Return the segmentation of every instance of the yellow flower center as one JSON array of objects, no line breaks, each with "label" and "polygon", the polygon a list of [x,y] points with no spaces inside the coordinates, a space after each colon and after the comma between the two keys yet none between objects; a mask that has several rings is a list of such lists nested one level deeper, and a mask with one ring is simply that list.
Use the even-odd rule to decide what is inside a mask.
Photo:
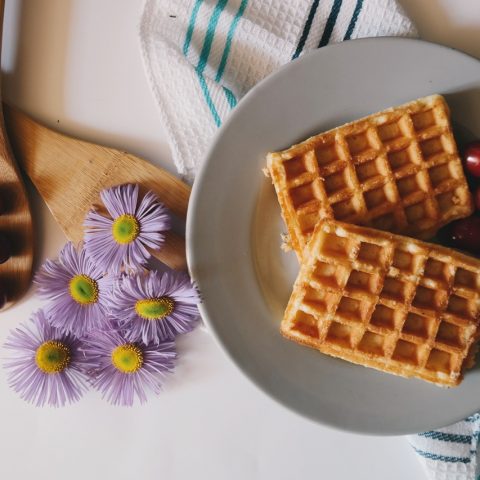
[{"label": "yellow flower center", "polygon": [[86,275],[80,274],[75,276],[70,280],[69,287],[69,292],[72,298],[78,303],[82,305],[87,305],[92,304],[97,302],[99,293],[98,285],[96,281]]},{"label": "yellow flower center", "polygon": [[140,369],[143,365],[144,360],[142,351],[139,347],[135,345],[130,343],[126,343],[115,348],[111,355],[112,363],[120,372],[130,374],[128,373],[133,373]]},{"label": "yellow flower center", "polygon": [[138,221],[133,215],[127,214],[123,214],[116,218],[113,223],[112,228],[112,234],[115,241],[119,244],[128,244],[134,241],[138,236],[140,232],[140,226]]},{"label": "yellow flower center", "polygon": [[61,372],[67,368],[71,360],[70,349],[64,344],[58,341],[46,341],[37,348],[35,356],[35,362],[39,369],[45,373],[52,374]]},{"label": "yellow flower center", "polygon": [[158,320],[163,318],[169,315],[173,312],[174,308],[174,302],[171,298],[167,297],[159,297],[161,298],[146,299],[138,300],[135,305],[135,310],[138,315],[142,318],[149,320]]}]

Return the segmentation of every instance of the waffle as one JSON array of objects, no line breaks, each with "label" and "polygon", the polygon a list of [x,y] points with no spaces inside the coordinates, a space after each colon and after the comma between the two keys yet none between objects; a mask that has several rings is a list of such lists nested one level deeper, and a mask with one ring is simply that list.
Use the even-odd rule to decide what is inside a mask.
[{"label": "waffle", "polygon": [[283,216],[289,230],[290,244],[300,256],[319,218],[328,218],[425,239],[433,237],[440,227],[455,219],[470,215],[473,211],[473,204],[452,132],[447,104],[442,96],[433,95],[364,118],[315,136],[284,151],[267,154],[268,170],[277,193]]},{"label": "waffle", "polygon": [[480,319],[480,261],[444,247],[368,228],[326,219],[319,221],[304,254],[303,262],[281,325],[281,332],[287,338],[348,361],[406,377],[417,377],[442,386],[454,386],[460,383],[465,369],[473,365],[476,343],[479,337],[478,323]]}]

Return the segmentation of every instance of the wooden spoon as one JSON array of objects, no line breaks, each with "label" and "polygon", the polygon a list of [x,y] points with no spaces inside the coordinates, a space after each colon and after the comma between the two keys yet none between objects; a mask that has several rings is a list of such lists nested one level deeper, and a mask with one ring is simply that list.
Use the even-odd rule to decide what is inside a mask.
[{"label": "wooden spoon", "polygon": [[[0,266],[0,308],[6,309],[12,305],[21,298],[28,288],[31,280],[33,260],[33,235],[32,216],[25,187],[20,172],[11,152],[5,130],[4,125],[3,113],[0,104],[0,203],[1,207],[0,222],[0,234],[4,235],[10,245],[11,257]],[[1,45],[4,5],[4,1],[0,0],[0,51]]]},{"label": "wooden spoon", "polygon": [[[186,217],[190,188],[183,182],[164,170],[155,166],[148,162],[125,152],[72,138],[54,131],[36,122],[17,109],[4,105],[5,119],[10,140],[17,159],[23,169],[31,179],[56,220],[68,238],[77,243],[83,238],[83,222],[86,214],[92,205],[100,205],[99,193],[106,188],[125,183],[139,183],[143,190],[153,190],[172,213],[182,218]],[[169,232],[166,237],[166,241],[161,251],[151,251],[159,260],[174,269],[186,269],[185,240],[173,232]]]}]

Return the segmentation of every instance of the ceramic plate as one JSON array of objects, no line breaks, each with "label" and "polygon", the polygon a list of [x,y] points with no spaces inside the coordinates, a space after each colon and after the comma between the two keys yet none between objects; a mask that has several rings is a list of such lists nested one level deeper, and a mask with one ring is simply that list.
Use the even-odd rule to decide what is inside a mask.
[{"label": "ceramic plate", "polygon": [[280,233],[285,231],[272,184],[262,173],[266,152],[285,148],[310,136],[374,112],[434,93],[445,94],[458,132],[463,135],[480,138],[480,62],[457,51],[417,40],[384,38],[350,41],[323,48],[291,63],[256,86],[240,103],[218,133],[197,177],[190,203],[187,228],[188,261],[192,276],[198,284],[203,297],[200,313],[225,350],[248,377],[270,396],[298,413],[325,424],[352,431],[379,434],[402,434],[430,429],[452,423],[480,409],[480,365],[467,373],[464,382],[457,388],[443,389],[419,380],[396,377],[332,358],[282,338],[279,332],[279,326],[298,268],[295,254],[280,251]]}]

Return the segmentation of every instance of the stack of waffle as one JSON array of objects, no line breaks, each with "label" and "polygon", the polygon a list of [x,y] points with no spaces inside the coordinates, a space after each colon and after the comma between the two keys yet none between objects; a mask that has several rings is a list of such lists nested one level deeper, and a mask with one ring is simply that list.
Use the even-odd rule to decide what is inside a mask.
[{"label": "stack of waffle", "polygon": [[282,152],[270,153],[267,158],[268,167],[288,230],[288,245],[294,249],[302,265],[281,325],[281,332],[287,338],[349,361],[407,377],[414,376],[444,386],[459,385],[465,369],[471,366],[480,332],[478,325],[480,314],[480,261],[452,250],[411,238],[428,239],[450,221],[470,215],[474,209],[450,125],[448,106],[442,96],[434,95],[381,112],[310,138]]}]

